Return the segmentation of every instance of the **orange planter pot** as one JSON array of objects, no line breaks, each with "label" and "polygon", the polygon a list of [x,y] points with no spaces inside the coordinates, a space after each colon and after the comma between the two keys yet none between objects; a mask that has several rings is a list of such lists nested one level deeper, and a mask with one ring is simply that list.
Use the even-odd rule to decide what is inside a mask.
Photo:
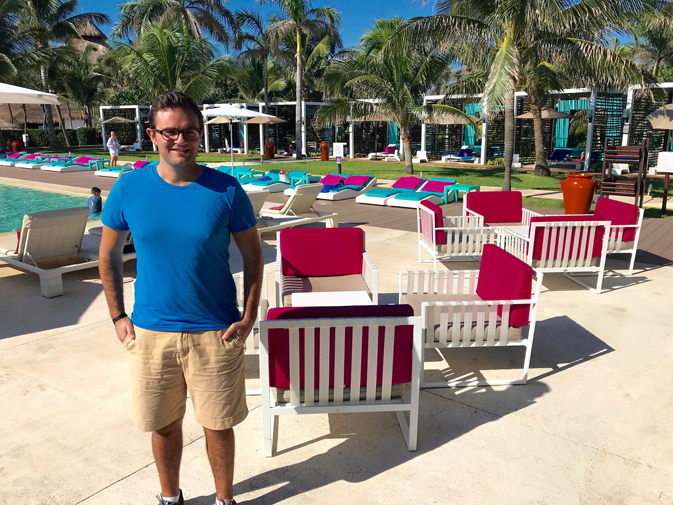
[{"label": "orange planter pot", "polygon": [[329,159],[329,143],[325,141],[320,142],[320,147],[321,161],[328,161]]},{"label": "orange planter pot", "polygon": [[586,214],[589,212],[597,184],[592,178],[594,174],[588,173],[578,173],[574,174],[568,174],[568,178],[560,182],[561,188],[563,192],[564,208],[565,214]]}]

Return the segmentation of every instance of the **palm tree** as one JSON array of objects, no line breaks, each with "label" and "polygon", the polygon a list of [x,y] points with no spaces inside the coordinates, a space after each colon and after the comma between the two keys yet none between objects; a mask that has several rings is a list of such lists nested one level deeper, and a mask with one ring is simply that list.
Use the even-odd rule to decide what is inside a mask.
[{"label": "palm tree", "polygon": [[62,98],[69,103],[79,106],[84,113],[86,126],[93,127],[94,107],[100,100],[103,89],[103,85],[109,78],[101,72],[100,64],[90,62],[89,55],[97,50],[93,44],[88,44],[83,52],[75,51],[55,67],[51,80]]},{"label": "palm tree", "polygon": [[[264,112],[269,113],[269,59],[273,49],[273,45],[269,31],[262,18],[258,12],[246,9],[242,9],[236,13],[235,17],[240,29],[250,30],[241,32],[236,37],[235,46],[237,50],[244,49],[239,53],[239,57],[244,63],[243,71],[253,71],[260,67],[263,75],[263,87],[265,107]],[[268,133],[268,124],[263,129],[264,133],[259,152],[264,152],[264,147]],[[253,72],[244,72],[243,78],[247,75],[254,76]]]},{"label": "palm tree", "polygon": [[[51,61],[56,61],[59,55],[70,49],[63,44],[74,38],[79,38],[76,29],[89,23],[108,24],[110,19],[104,14],[95,12],[76,14],[77,8],[77,0],[23,0],[16,27],[32,41],[35,51],[42,57]],[[52,109],[51,105],[45,105],[45,112],[48,131],[50,148],[54,149],[58,148],[59,144],[54,127]],[[50,92],[51,88],[48,75],[48,64],[44,62],[39,65],[43,92]]]},{"label": "palm tree", "polygon": [[22,34],[16,30],[16,22],[23,3],[19,0],[0,0],[0,78],[6,78],[14,76],[17,71],[14,60],[23,52],[28,50],[28,42]]},{"label": "palm tree", "polygon": [[413,174],[411,150],[411,126],[422,117],[427,117],[436,114],[448,114],[468,117],[462,111],[446,105],[423,105],[423,97],[429,89],[444,82],[451,73],[451,60],[445,55],[439,55],[433,48],[426,46],[410,46],[395,52],[381,53],[381,49],[395,36],[403,22],[400,17],[390,19],[377,19],[373,28],[364,35],[357,50],[345,50],[338,55],[328,69],[325,76],[325,88],[330,103],[320,108],[316,122],[323,124],[340,122],[348,118],[355,119],[376,116],[376,120],[381,117],[396,121],[399,125],[401,141],[404,149],[405,169],[407,174]]},{"label": "palm tree", "polygon": [[276,96],[286,88],[287,83],[281,74],[277,63],[271,61],[266,64],[259,60],[248,60],[232,67],[231,74],[231,80],[237,84],[241,99],[249,103],[256,103],[264,100],[268,101],[271,95]]},{"label": "palm tree", "polygon": [[659,74],[662,66],[673,66],[673,2],[666,2],[660,10],[649,10],[635,19],[633,29],[634,43],[628,46],[633,53],[634,59],[639,62],[655,76]]},{"label": "palm tree", "polygon": [[198,101],[214,92],[216,79],[228,68],[228,61],[226,57],[215,59],[212,44],[203,39],[196,39],[190,33],[184,34],[179,23],[174,21],[167,24],[161,23],[146,23],[139,36],[133,44],[118,42],[111,43],[116,55],[122,66],[127,69],[132,80],[150,96],[155,96],[163,92],[173,90],[185,92]]},{"label": "palm tree", "polygon": [[408,44],[434,44],[441,50],[454,50],[458,44],[472,48],[472,52],[482,58],[484,65],[472,78],[483,82],[482,108],[487,117],[504,108],[505,124],[505,174],[503,190],[511,190],[511,168],[513,153],[514,94],[521,86],[527,91],[532,108],[536,143],[536,175],[549,175],[542,145],[541,109],[544,103],[546,91],[560,87],[568,81],[602,87],[614,87],[643,82],[643,75],[633,62],[616,54],[604,45],[606,33],[624,31],[628,10],[638,4],[627,0],[581,0],[573,3],[560,0],[515,0],[505,1],[479,0],[437,0],[435,4],[436,16],[411,19],[394,44],[395,48]]},{"label": "palm tree", "polygon": [[204,32],[218,42],[228,47],[231,37],[227,28],[236,32],[236,22],[233,14],[226,7],[226,0],[132,0],[119,6],[121,12],[118,22],[110,34],[114,37],[122,38],[129,37],[133,34],[139,35],[147,22],[161,21],[165,23],[173,21],[182,21],[183,37],[190,33],[196,38],[204,39]]},{"label": "palm tree", "polygon": [[338,31],[341,25],[341,19],[339,11],[330,6],[311,8],[310,0],[272,0],[271,3],[279,7],[281,14],[268,28],[274,43],[279,46],[290,38],[294,39],[294,62],[296,70],[296,91],[295,95],[296,105],[295,112],[296,116],[295,129],[296,155],[298,160],[302,158],[302,89],[303,67],[306,63],[306,48],[310,40],[322,40],[328,35],[334,49],[342,46]]}]

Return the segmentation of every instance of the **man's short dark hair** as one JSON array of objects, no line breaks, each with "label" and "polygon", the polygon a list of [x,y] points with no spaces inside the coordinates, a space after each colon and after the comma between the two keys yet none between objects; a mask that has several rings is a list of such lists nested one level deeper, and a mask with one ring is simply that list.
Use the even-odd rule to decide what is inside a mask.
[{"label": "man's short dark hair", "polygon": [[101,189],[97,187],[93,187],[92,186],[91,191],[92,194],[99,193],[101,192]]},{"label": "man's short dark hair", "polygon": [[155,118],[157,112],[167,109],[174,109],[178,108],[193,111],[197,116],[199,124],[199,129],[203,129],[203,119],[201,110],[193,99],[188,95],[182,92],[174,91],[168,91],[157,96],[151,105],[150,111],[148,117],[149,128],[153,129],[156,127]]}]

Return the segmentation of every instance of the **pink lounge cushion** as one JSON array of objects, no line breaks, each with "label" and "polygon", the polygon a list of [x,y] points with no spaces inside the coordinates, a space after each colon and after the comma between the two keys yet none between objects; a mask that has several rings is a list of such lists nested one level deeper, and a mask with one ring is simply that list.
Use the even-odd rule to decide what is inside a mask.
[{"label": "pink lounge cushion", "polygon": [[40,156],[44,156],[36,152],[36,154],[30,154],[24,157],[23,159],[26,160],[33,160]]},{"label": "pink lounge cushion", "polygon": [[[532,267],[517,258],[494,244],[486,244],[483,249],[482,260],[480,266],[476,292],[482,300],[517,300],[530,299],[532,291]],[[529,322],[530,305],[511,305],[510,311],[509,325],[517,327],[527,326]],[[498,307],[498,315],[502,318],[502,307]]]},{"label": "pink lounge cushion", "polygon": [[[435,228],[439,228],[443,227],[443,213],[441,208],[435,204],[430,202],[426,200],[422,200],[419,205],[421,205],[429,210],[434,214],[435,222]],[[447,243],[446,235],[445,231],[441,230],[436,230],[435,243],[438,245],[442,245]],[[421,233],[425,232],[422,227],[422,220],[420,224],[421,228]]]},{"label": "pink lounge cushion", "polygon": [[359,228],[297,228],[281,230],[279,245],[282,259],[281,267],[283,276],[316,277],[362,274],[364,243],[364,231]]},{"label": "pink lounge cushion", "polygon": [[73,163],[78,164],[88,164],[90,160],[96,159],[86,156],[81,156],[73,160]]},{"label": "pink lounge cushion", "polygon": [[419,191],[429,192],[433,192],[438,193],[444,195],[444,188],[453,184],[452,182],[446,181],[428,181],[421,187]]},{"label": "pink lounge cushion", "polygon": [[346,178],[341,176],[333,174],[331,174],[322,178],[320,182],[324,185],[331,184],[329,185],[336,184],[340,182],[341,182]]},{"label": "pink lounge cushion", "polygon": [[12,152],[8,154],[5,156],[8,158],[18,158],[22,156],[23,154],[20,152]]},{"label": "pink lounge cushion", "polygon": [[483,216],[485,224],[494,223],[522,223],[522,193],[518,191],[511,191],[507,192],[503,191],[487,192],[481,192],[468,192],[465,196],[465,207],[469,210],[473,211]]},{"label": "pink lounge cushion", "polygon": [[[531,225],[529,229],[532,229],[532,224],[542,222],[567,222],[596,221],[601,220],[592,215],[559,215],[555,216],[535,216],[531,218]],[[535,237],[531,237],[533,245],[533,260],[540,260],[543,256],[544,228],[537,228]],[[591,258],[597,258],[601,256],[602,248],[602,242],[605,231],[605,227],[600,227],[596,230],[593,248],[591,254]],[[547,249],[544,253],[544,259],[557,259],[558,244],[564,234],[557,233],[556,240],[554,244],[548,242]],[[580,231],[573,227],[570,233],[569,254],[572,256],[575,244],[575,233]],[[584,251],[580,251],[581,245],[577,246],[577,255],[580,259],[586,257],[588,245],[588,234],[587,237],[587,244]],[[565,251],[565,242],[561,248],[561,252]]]},{"label": "pink lounge cushion", "polygon": [[[634,225],[638,224],[639,214],[639,207],[633,204],[612,200],[608,198],[600,197],[597,201],[594,214],[595,220],[601,220],[610,221],[612,225]],[[635,240],[636,228],[628,228],[624,230],[622,241],[629,242]],[[612,231],[611,234],[616,234],[618,231]]]},{"label": "pink lounge cushion", "polygon": [[280,210],[284,208],[284,205],[280,205],[280,206],[271,207],[270,210]]},{"label": "pink lounge cushion", "polygon": [[391,187],[397,189],[415,189],[419,187],[425,180],[424,178],[416,177],[402,177],[393,183]]},{"label": "pink lounge cushion", "polygon": [[344,185],[359,186],[364,186],[368,183],[372,176],[362,175],[352,175],[347,177],[344,181]]},{"label": "pink lounge cushion", "polygon": [[386,147],[384,151],[384,154],[394,154],[396,149],[396,146],[394,145],[390,145]]},{"label": "pink lounge cushion", "polygon": [[133,164],[133,168],[135,169],[139,169],[144,167],[150,163],[149,161],[143,160],[138,160]]},{"label": "pink lounge cushion", "polygon": [[[409,305],[389,305],[383,306],[324,307],[296,308],[291,307],[270,309],[267,315],[267,320],[293,319],[393,317],[413,317],[413,308]],[[270,329],[268,342],[270,373],[270,387],[289,388],[289,331],[285,329]],[[413,333],[413,326],[398,326],[395,330],[394,342],[392,384],[402,384],[410,382],[412,365]],[[352,357],[352,328],[345,328],[344,385],[350,385]],[[368,327],[364,327],[362,334],[362,350],[360,383],[365,386],[367,378]],[[379,327],[377,370],[377,385],[382,384],[384,339],[385,327]],[[329,387],[334,385],[335,328],[330,328],[330,356]],[[314,378],[315,386],[319,386],[320,336],[315,339]],[[299,356],[304,357],[304,348],[305,330],[299,329]],[[304,387],[305,373],[303,359],[300,359],[300,386]]]}]

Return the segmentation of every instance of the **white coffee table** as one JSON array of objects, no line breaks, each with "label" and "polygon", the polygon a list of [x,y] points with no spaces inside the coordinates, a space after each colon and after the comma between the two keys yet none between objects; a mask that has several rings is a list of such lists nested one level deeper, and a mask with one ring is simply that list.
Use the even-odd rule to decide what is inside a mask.
[{"label": "white coffee table", "polygon": [[366,291],[342,291],[338,292],[311,292],[293,293],[291,296],[293,307],[307,307],[332,306],[373,305],[372,301]]}]

